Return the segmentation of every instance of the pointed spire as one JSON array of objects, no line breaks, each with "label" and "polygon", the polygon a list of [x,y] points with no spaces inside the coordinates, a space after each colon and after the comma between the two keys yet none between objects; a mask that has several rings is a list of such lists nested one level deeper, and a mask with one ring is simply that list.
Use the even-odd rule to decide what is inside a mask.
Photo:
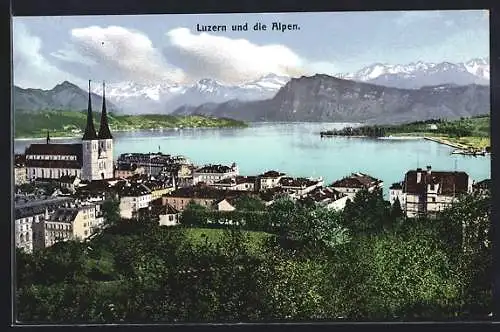
[{"label": "pointed spire", "polygon": [[85,131],[83,138],[83,140],[93,140],[97,138],[97,136],[94,125],[93,120],[92,112],[91,99],[91,94],[90,85],[91,81],[89,80],[89,90],[88,102],[87,119]]},{"label": "pointed spire", "polygon": [[49,144],[50,140],[50,138],[49,131],[47,131],[46,145],[47,144]]},{"label": "pointed spire", "polygon": [[106,106],[105,93],[105,83],[103,80],[103,100],[100,125],[98,136],[99,139],[112,139],[112,136],[109,127],[107,116]]}]

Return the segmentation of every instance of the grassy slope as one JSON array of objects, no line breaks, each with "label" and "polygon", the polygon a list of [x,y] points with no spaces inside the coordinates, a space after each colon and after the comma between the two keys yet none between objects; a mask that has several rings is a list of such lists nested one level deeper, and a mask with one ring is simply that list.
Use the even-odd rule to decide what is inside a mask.
[{"label": "grassy slope", "polygon": [[[472,135],[464,137],[454,137],[444,134],[434,132],[428,130],[428,126],[423,124],[415,125],[411,124],[398,126],[394,132],[389,131],[386,135],[399,136],[423,136],[435,138],[448,141],[448,142],[459,145],[463,148],[468,148],[481,149],[491,145],[490,136],[490,116],[482,116],[480,117],[476,117],[453,121],[449,123],[461,123],[466,122],[472,126]],[[405,128],[405,132],[400,132],[401,128]]]},{"label": "grassy slope", "polygon": [[[56,110],[52,111],[40,111],[36,112],[16,111],[15,116],[15,138],[32,137],[45,137],[50,130],[52,137],[65,137],[79,135],[80,133],[76,130],[83,130],[86,122],[86,112],[65,111],[61,110]],[[110,126],[112,131],[124,131],[146,129],[177,128],[246,127],[245,123],[231,119],[217,118],[201,116],[141,115],[134,116],[128,115],[117,116],[112,114],[108,117]],[[100,114],[95,112],[94,119],[96,130],[99,126],[99,122]]]}]

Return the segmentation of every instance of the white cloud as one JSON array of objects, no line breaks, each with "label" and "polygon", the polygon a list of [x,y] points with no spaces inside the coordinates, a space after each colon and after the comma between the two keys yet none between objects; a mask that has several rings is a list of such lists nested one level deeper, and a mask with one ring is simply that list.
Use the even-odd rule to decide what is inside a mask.
[{"label": "white cloud", "polygon": [[80,85],[82,81],[73,75],[61,70],[51,63],[42,53],[42,42],[40,38],[32,34],[23,23],[14,21],[13,28],[13,76],[14,84],[20,87],[27,88],[35,87],[45,89],[50,89],[63,81],[67,80]]},{"label": "white cloud", "polygon": [[179,53],[185,71],[191,78],[196,79],[208,77],[215,78],[227,83],[237,83],[252,80],[270,73],[281,75],[297,76],[306,73],[307,61],[285,46],[277,44],[265,45],[257,45],[245,39],[232,39],[227,37],[212,35],[207,33],[193,34],[188,28],[175,28],[166,34],[173,50]]},{"label": "white cloud", "polygon": [[84,28],[72,29],[71,34],[72,45],[51,55],[66,61],[77,62],[88,65],[92,65],[91,71],[98,72],[104,71],[118,80],[133,80],[137,82],[156,82],[166,80],[182,81],[184,77],[183,72],[167,63],[160,53],[153,45],[150,39],[142,33],[117,26],[100,27],[96,25]]}]

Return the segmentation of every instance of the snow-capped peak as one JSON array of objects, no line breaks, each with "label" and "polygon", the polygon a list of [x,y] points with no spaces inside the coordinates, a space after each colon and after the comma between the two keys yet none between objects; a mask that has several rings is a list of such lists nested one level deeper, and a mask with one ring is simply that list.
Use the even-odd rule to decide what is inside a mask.
[{"label": "snow-capped peak", "polygon": [[[430,83],[427,81],[436,81],[437,84],[444,83],[469,84],[472,83],[483,83],[489,81],[489,57],[483,58],[473,59],[467,62],[459,63],[444,62],[438,63],[425,62],[421,61],[413,62],[403,65],[397,64],[377,63],[367,66],[356,72],[339,74],[335,76],[342,78],[379,84],[387,84],[393,86],[397,86],[398,80],[415,80],[415,85],[419,85],[419,80],[425,81],[424,85]],[[411,84],[404,82],[402,87],[406,87]]]}]

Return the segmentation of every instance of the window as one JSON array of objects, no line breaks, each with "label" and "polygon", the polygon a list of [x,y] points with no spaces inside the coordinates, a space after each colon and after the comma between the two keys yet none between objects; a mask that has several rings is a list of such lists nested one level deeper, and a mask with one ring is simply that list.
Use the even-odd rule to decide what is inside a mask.
[{"label": "window", "polygon": [[169,215],[169,221],[173,221],[173,215]]}]

